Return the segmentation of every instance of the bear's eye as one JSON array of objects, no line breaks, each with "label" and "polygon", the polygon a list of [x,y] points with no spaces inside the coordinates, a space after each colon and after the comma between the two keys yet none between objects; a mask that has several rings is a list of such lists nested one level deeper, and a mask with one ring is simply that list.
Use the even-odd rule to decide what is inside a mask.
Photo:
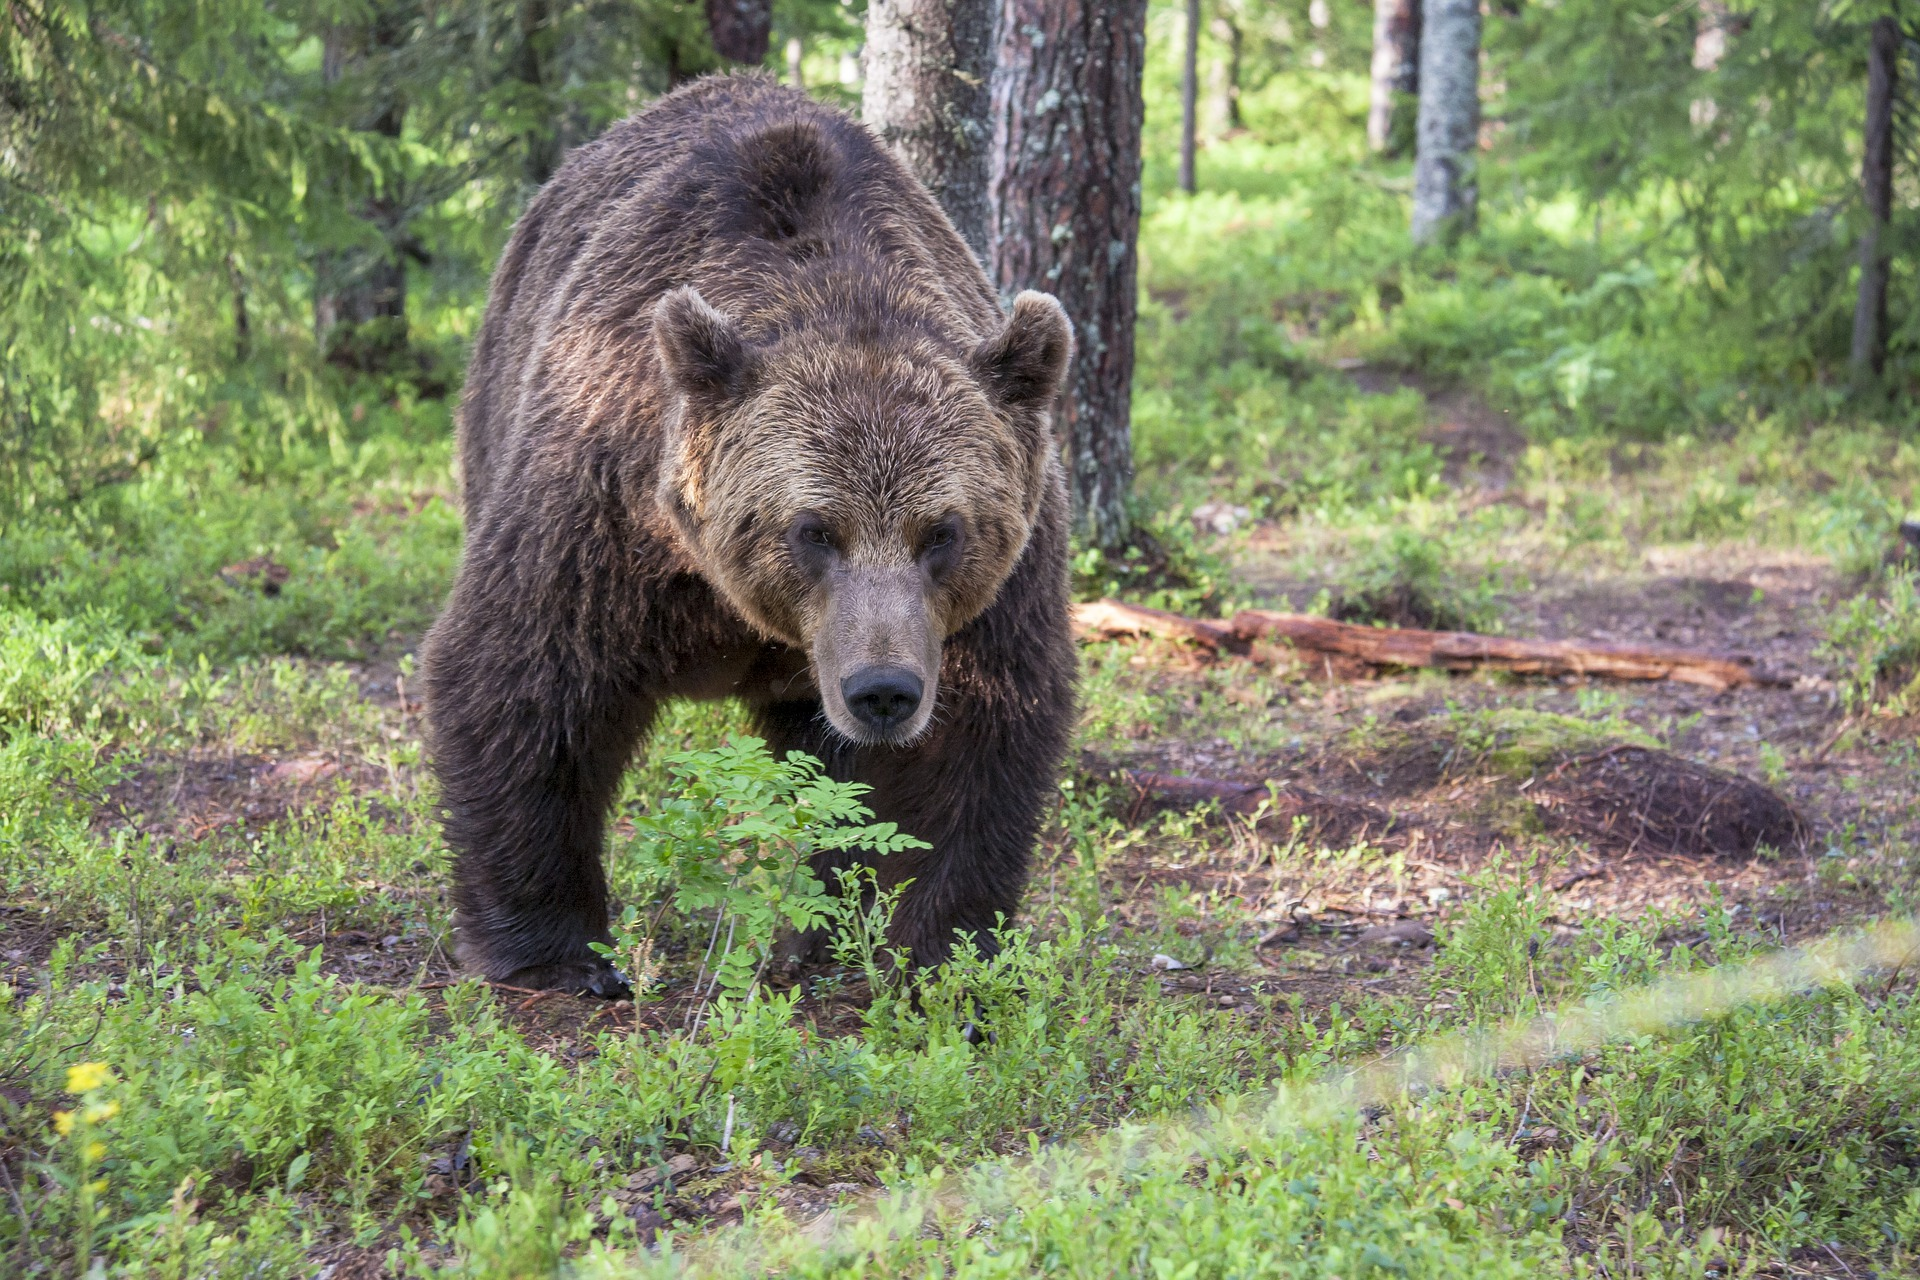
[{"label": "bear's eye", "polygon": [[833,557],[835,542],[831,529],[821,517],[813,513],[804,513],[793,522],[787,535],[789,548],[799,566],[811,573],[816,573],[824,569]]},{"label": "bear's eye", "polygon": [[957,518],[949,517],[932,526],[923,537],[919,554],[924,565],[936,581],[943,579],[954,567],[958,559],[962,532]]}]

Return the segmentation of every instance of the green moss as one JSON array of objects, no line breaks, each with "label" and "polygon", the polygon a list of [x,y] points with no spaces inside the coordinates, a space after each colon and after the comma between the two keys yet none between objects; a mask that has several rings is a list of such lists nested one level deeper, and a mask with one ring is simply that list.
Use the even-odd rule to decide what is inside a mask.
[{"label": "green moss", "polygon": [[1612,716],[1598,720],[1520,707],[1501,707],[1483,710],[1453,712],[1448,719],[1455,745],[1453,770],[1458,771],[1463,763],[1471,763],[1491,773],[1521,781],[1572,757],[1622,744],[1658,748],[1659,742],[1623,718]]}]

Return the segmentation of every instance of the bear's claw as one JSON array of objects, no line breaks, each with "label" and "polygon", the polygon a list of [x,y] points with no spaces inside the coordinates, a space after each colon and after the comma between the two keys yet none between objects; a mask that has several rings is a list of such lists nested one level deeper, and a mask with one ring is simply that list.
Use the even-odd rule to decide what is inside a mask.
[{"label": "bear's claw", "polygon": [[578,995],[610,1000],[632,999],[632,990],[626,979],[606,959],[595,957],[587,960],[528,966],[515,971],[502,981],[502,985],[537,990],[562,990]]}]

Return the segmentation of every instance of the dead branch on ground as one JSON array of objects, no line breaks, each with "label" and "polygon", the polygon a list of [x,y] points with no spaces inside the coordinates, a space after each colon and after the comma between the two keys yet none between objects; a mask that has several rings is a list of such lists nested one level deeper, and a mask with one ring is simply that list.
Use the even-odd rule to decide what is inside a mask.
[{"label": "dead branch on ground", "polygon": [[1197,619],[1111,600],[1074,606],[1075,626],[1083,636],[1103,639],[1145,635],[1190,642],[1208,650],[1260,658],[1262,648],[1278,640],[1297,650],[1353,658],[1377,667],[1421,667],[1460,671],[1485,668],[1545,676],[1575,675],[1627,680],[1670,679],[1720,690],[1747,685],[1776,685],[1784,682],[1747,657],[1665,647],[1590,641],[1524,639],[1471,633],[1365,626],[1315,616],[1260,610],[1245,610],[1226,622]]}]

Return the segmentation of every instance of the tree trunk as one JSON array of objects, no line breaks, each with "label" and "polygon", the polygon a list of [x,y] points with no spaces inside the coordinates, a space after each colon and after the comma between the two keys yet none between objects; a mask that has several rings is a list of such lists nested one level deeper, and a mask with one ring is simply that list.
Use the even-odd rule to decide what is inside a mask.
[{"label": "tree trunk", "polygon": [[869,0],[866,29],[863,117],[929,188],[983,264],[988,256],[990,146],[989,83],[994,27],[995,0]]},{"label": "tree trunk", "polygon": [[[1713,72],[1725,55],[1735,22],[1726,0],[1699,0],[1691,65],[1699,72]],[[1689,110],[1690,119],[1694,126],[1704,128],[1713,123],[1718,114],[1717,102],[1711,98],[1703,97],[1692,100]]]},{"label": "tree trunk", "polygon": [[763,62],[769,49],[772,19],[772,0],[706,0],[706,12],[710,37],[715,50],[721,57],[736,63],[757,66]]},{"label": "tree trunk", "polygon": [[233,254],[229,251],[224,257],[231,292],[234,329],[234,360],[236,364],[244,364],[251,356],[251,330],[247,281]]},{"label": "tree trunk", "polygon": [[[549,0],[521,0],[517,13],[518,46],[514,63],[515,77],[544,100],[547,90],[547,64],[552,52],[542,47],[553,41]],[[528,130],[523,139],[525,175],[534,186],[544,185],[559,163],[561,147],[557,120],[550,120]]]},{"label": "tree trunk", "polygon": [[1890,218],[1893,165],[1893,107],[1901,39],[1897,19],[1883,15],[1871,25],[1862,178],[1867,220],[1860,243],[1860,275],[1851,346],[1851,365],[1855,379],[1863,384],[1877,378],[1884,369],[1888,323],[1887,300],[1889,265],[1884,239]]},{"label": "tree trunk", "polygon": [[786,41],[785,50],[785,58],[789,85],[796,88],[804,88],[803,58],[804,50],[803,39],[799,36],[793,36]]},{"label": "tree trunk", "polygon": [[1240,101],[1244,48],[1244,32],[1238,21],[1231,14],[1224,14],[1215,19],[1215,35],[1226,48],[1222,111],[1225,132],[1237,132],[1244,127]]},{"label": "tree trunk", "polygon": [[1057,419],[1066,443],[1078,531],[1092,544],[1111,551],[1126,545],[1130,532],[1127,502],[1131,486],[1130,403],[1136,307],[1146,0],[1003,0],[993,83],[993,256],[990,273],[1005,294],[1029,287],[1055,294],[1074,323],[1077,349]]},{"label": "tree trunk", "polygon": [[1725,54],[1734,21],[1726,0],[1699,0],[1692,64],[1696,70],[1709,71],[1715,70]]},{"label": "tree trunk", "polygon": [[1420,40],[1419,95],[1411,236],[1417,244],[1448,240],[1473,227],[1477,204],[1478,86],[1481,22],[1477,0],[1424,0]]},{"label": "tree trunk", "polygon": [[[370,374],[400,369],[407,355],[406,272],[403,250],[407,212],[402,194],[391,184],[354,202],[358,216],[377,232],[378,244],[322,251],[316,262],[315,323],[321,349],[328,362]],[[364,71],[365,62],[398,49],[405,41],[405,19],[390,8],[378,10],[367,27],[331,27],[323,44],[322,78],[335,84],[351,71]],[[402,134],[407,104],[399,90],[376,69],[371,81],[376,87],[358,129],[392,139]]]},{"label": "tree trunk", "polygon": [[1397,156],[1405,154],[1411,141],[1413,117],[1418,98],[1421,19],[1421,0],[1375,0],[1368,135],[1369,144],[1374,152]]},{"label": "tree trunk", "polygon": [[1197,76],[1198,41],[1201,5],[1199,0],[1187,0],[1182,69],[1182,119],[1180,143],[1178,184],[1181,190],[1190,193],[1196,191]]}]

